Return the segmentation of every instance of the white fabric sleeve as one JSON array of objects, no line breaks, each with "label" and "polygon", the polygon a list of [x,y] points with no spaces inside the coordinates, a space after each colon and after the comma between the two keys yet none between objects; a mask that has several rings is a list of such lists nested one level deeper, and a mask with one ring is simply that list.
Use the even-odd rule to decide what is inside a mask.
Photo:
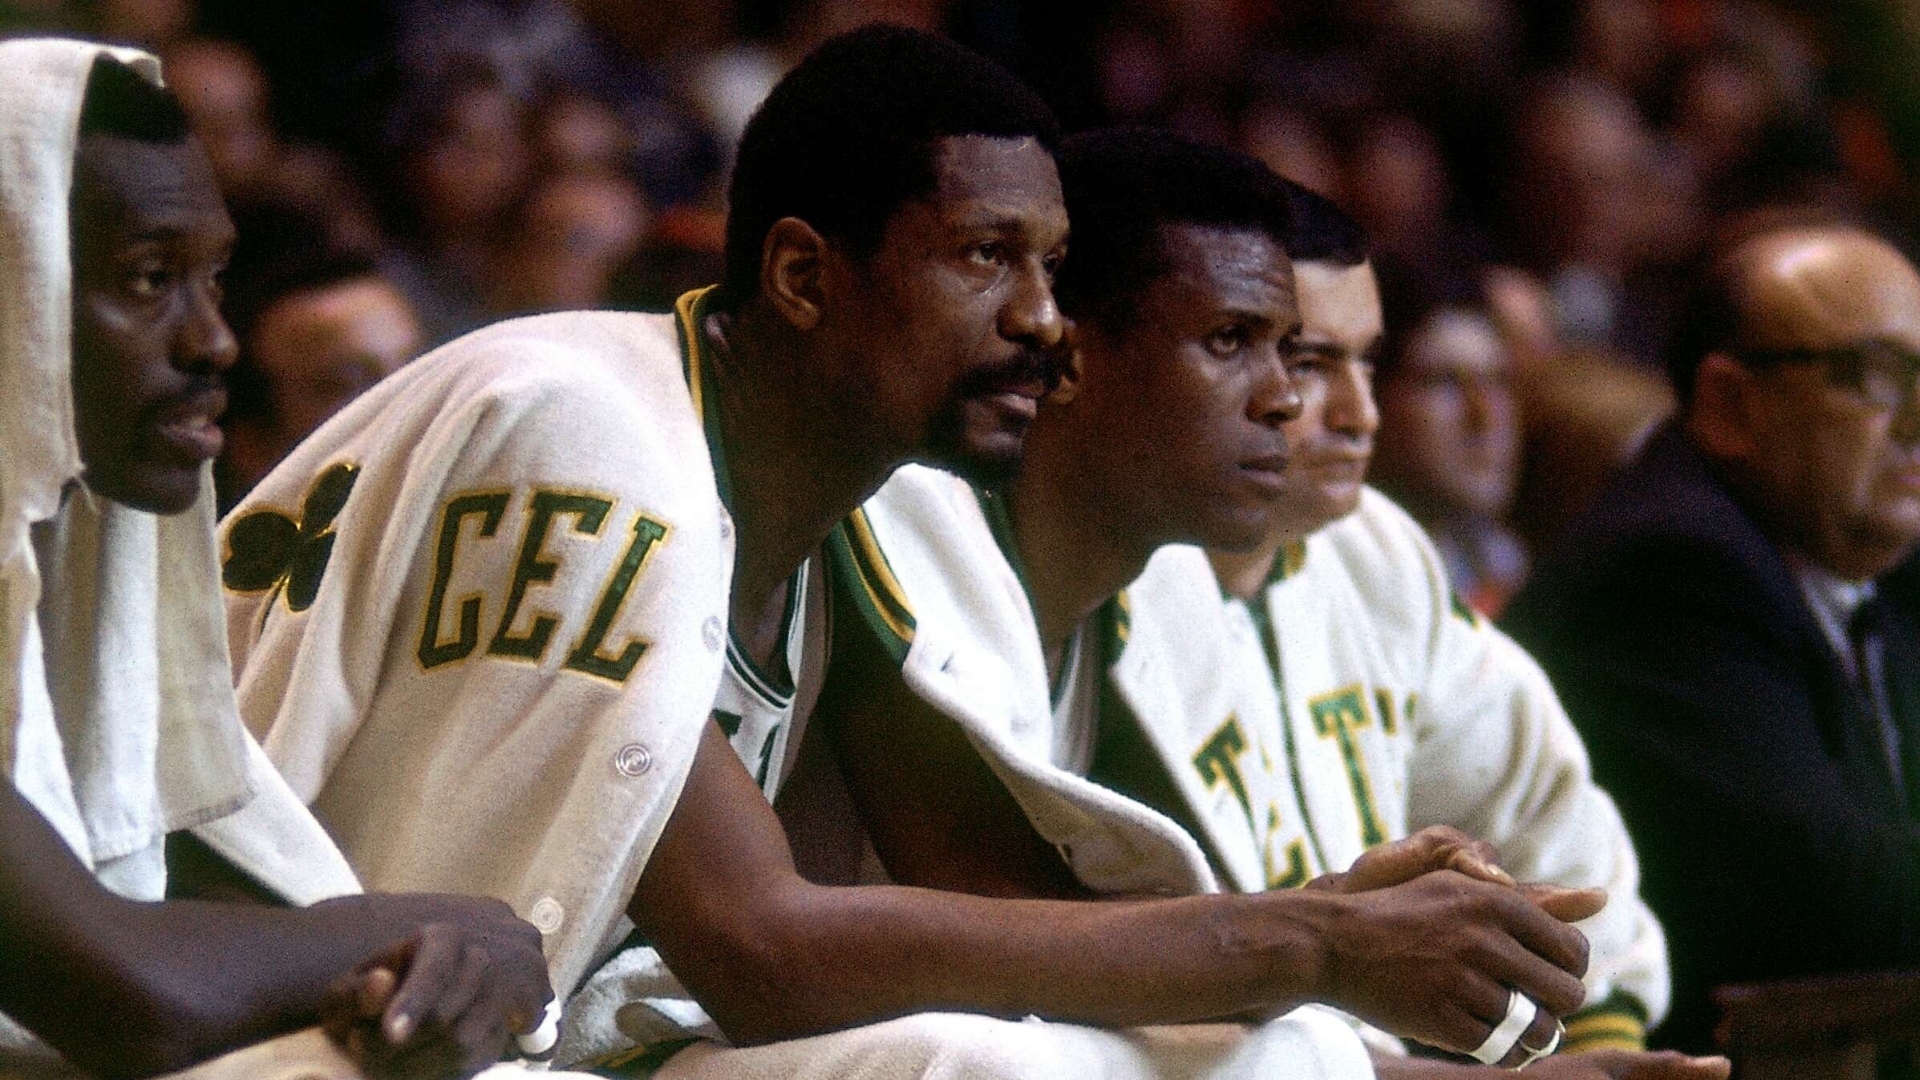
[{"label": "white fabric sleeve", "polygon": [[[1524,650],[1481,618],[1459,613],[1442,583],[1437,591],[1430,682],[1414,706],[1415,749],[1409,770],[1409,827],[1448,824],[1495,846],[1506,868],[1520,880],[1608,890],[1607,908],[1579,926],[1592,943],[1587,1006],[1569,1025],[1569,1043],[1580,1044],[1583,1036],[1618,1046],[1645,1037],[1636,1027],[1663,1017],[1669,998],[1669,971],[1663,931],[1638,893],[1639,871],[1632,844],[1612,799],[1593,782],[1585,748],[1542,670]],[[1428,550],[1432,580],[1445,583],[1437,558]]]},{"label": "white fabric sleeve", "polygon": [[[424,359],[349,408],[288,459],[223,524],[230,569],[253,540],[242,529],[297,533],[307,578],[228,574],[229,614],[243,716],[298,795],[310,802],[370,890],[456,892],[500,898],[543,931],[555,989],[566,994],[621,936],[630,893],[683,785],[719,679],[731,554],[703,438],[675,357],[648,364],[618,343],[587,351],[508,323],[459,350]],[[338,512],[322,523],[312,492],[339,467],[359,470]],[[572,341],[590,341],[612,316],[567,322]]]}]

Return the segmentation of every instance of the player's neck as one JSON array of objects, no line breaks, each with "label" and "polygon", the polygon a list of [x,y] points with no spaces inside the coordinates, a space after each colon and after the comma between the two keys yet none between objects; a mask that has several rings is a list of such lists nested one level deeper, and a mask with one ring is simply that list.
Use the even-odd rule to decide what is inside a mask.
[{"label": "player's neck", "polygon": [[1055,456],[1030,441],[1027,461],[1007,493],[1009,511],[1025,571],[1041,639],[1051,674],[1074,630],[1140,573],[1159,544],[1128,534],[1109,520],[1096,490],[1078,481],[1069,470],[1052,467]]},{"label": "player's neck", "polygon": [[893,463],[846,444],[843,431],[817,405],[805,388],[784,377],[799,365],[767,361],[774,350],[791,351],[798,343],[784,340],[780,330],[750,316],[717,315],[701,327],[712,347],[718,416],[730,482],[736,542],[731,614],[742,639],[752,640],[769,611],[777,619],[787,580],[820,545],[828,533],[883,481]]},{"label": "player's neck", "polygon": [[1244,552],[1231,552],[1208,549],[1207,554],[1217,579],[1226,593],[1243,600],[1253,600],[1271,577],[1272,569],[1282,547],[1293,537],[1291,533],[1275,530],[1257,548]]}]

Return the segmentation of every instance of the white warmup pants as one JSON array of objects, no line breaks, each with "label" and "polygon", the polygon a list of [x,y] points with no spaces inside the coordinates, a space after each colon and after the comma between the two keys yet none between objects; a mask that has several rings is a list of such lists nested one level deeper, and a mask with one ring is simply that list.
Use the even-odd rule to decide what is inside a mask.
[{"label": "white warmup pants", "polygon": [[1373,1080],[1369,1055],[1352,1028],[1335,1014],[1309,1006],[1254,1028],[1223,1023],[1112,1030],[1030,1020],[1010,1022],[969,1014],[919,1014],[843,1032],[747,1048],[700,1042],[676,1054],[655,1072],[652,1080],[1239,1080]]},{"label": "white warmup pants", "polygon": [[[363,1072],[318,1028],[312,1028],[258,1043],[167,1076],[159,1080],[365,1080]],[[534,1080],[539,1077],[554,1080],[596,1080],[584,1073],[537,1070],[518,1063],[500,1063],[480,1073],[474,1080]]]}]

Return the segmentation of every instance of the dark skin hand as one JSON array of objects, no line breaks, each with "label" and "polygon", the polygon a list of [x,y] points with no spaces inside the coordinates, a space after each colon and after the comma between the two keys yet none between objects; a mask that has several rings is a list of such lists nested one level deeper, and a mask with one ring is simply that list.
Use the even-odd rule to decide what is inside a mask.
[{"label": "dark skin hand", "polygon": [[365,984],[397,979],[375,1039],[362,1039],[362,1060],[374,1077],[466,1077],[497,1058],[511,1033],[532,1031],[551,992],[537,932],[496,900],[430,895],[355,895],[294,909],[220,900],[129,901],[108,891],[80,864],[46,820],[9,784],[0,784],[0,956],[0,1008],[88,1073],[115,1079],[173,1071],[251,1043],[321,1022],[342,1030]]},{"label": "dark skin hand", "polygon": [[[1719,1057],[1694,1058],[1672,1051],[1653,1052],[1595,1051],[1587,1053],[1551,1056],[1526,1068],[1528,1080],[1727,1080],[1732,1069],[1729,1060]],[[1487,1066],[1465,1065],[1381,1055],[1374,1058],[1375,1072],[1379,1080],[1465,1080],[1510,1075],[1509,1071]]]},{"label": "dark skin hand", "polygon": [[[372,1077],[401,1079],[470,1076],[500,1060],[511,1036],[530,1033],[540,1020],[541,1008],[551,998],[536,930],[516,919],[506,935],[477,933],[450,923],[430,923],[412,937],[364,961],[330,987],[320,1009],[323,1027]],[[501,965],[501,959],[518,956],[517,962]]]},{"label": "dark skin hand", "polygon": [[[1564,921],[1598,911],[1597,893],[1576,894],[1551,915],[1500,878],[1443,869],[1461,850],[1476,853],[1475,862],[1491,863],[1491,855],[1456,833],[1415,839],[1426,859],[1389,859],[1393,870],[1373,873],[1362,866],[1309,892],[1261,894],[1259,898],[1280,906],[1320,892],[1340,896],[1339,912],[1316,924],[1318,967],[1300,970],[1296,994],[1185,1015],[1149,1014],[1144,1023],[1208,1019],[1309,999],[1336,1005],[1396,1034],[1461,1053],[1473,1049],[1506,1012],[1509,987],[1518,987],[1549,1013],[1530,1034],[1544,1038],[1554,1018],[1575,1012],[1584,998],[1585,939]],[[995,897],[1088,898],[1057,852],[1036,834],[1020,807],[957,726],[912,693],[900,679],[897,666],[855,619],[836,620],[834,668],[815,714],[815,732],[831,739],[853,799],[884,865],[900,883]],[[1199,897],[1203,906],[1225,898]]]},{"label": "dark skin hand", "polygon": [[[1523,986],[1556,1016],[1575,1010],[1584,996],[1585,939],[1512,889],[1441,870],[1400,886],[1349,895],[1337,889],[1109,902],[1006,900],[922,888],[820,886],[799,877],[778,819],[718,729],[710,725],[675,813],[648,863],[628,913],[736,1044],[797,1037],[925,1010],[970,1011],[1011,1018],[1028,1014],[1107,1027],[1196,1021],[1329,999],[1379,1017],[1369,994],[1386,998],[1396,1028],[1442,1047],[1468,1049],[1480,1042],[1496,1016],[1465,1028],[1443,1005],[1456,997],[1452,976],[1477,975]],[[1451,929],[1417,936],[1439,956],[1402,947],[1373,967],[1383,926],[1422,928],[1437,919]],[[1351,982],[1358,1001],[1335,1001]]]},{"label": "dark skin hand", "polygon": [[[1507,1009],[1507,986],[1520,985],[1543,1010],[1521,1041],[1539,1048],[1550,1039],[1555,1019],[1580,1007],[1582,994],[1549,999],[1502,969],[1499,935],[1486,934],[1488,914],[1521,907],[1566,925],[1596,914],[1605,903],[1604,891],[1513,882],[1488,844],[1438,826],[1370,851],[1346,871],[1321,876],[1296,893],[1332,892],[1357,902],[1357,908],[1323,929],[1326,963],[1312,999],[1336,1005],[1396,1034],[1463,1054],[1480,1044]],[[816,716],[816,732],[831,732],[843,758],[848,741],[861,746],[860,723],[884,723],[888,732],[887,752],[862,761],[870,797],[927,799],[931,805],[884,819],[862,808],[874,842],[894,879],[995,896],[1093,897],[1073,876],[1057,853],[1037,835],[1016,803],[952,723],[933,713],[898,680],[897,669],[858,633],[836,635],[835,662],[875,665],[844,683],[830,679]],[[1668,1054],[1595,1053],[1543,1060],[1528,1071],[1575,1080],[1713,1080],[1728,1075],[1725,1061]],[[1456,1075],[1497,1075],[1494,1067],[1395,1057],[1377,1062],[1382,1080],[1441,1080]],[[1525,1055],[1517,1048],[1500,1064],[1512,1067]],[[971,801],[976,810],[963,817],[955,808]],[[857,803],[863,786],[849,774]],[[1273,1015],[1265,1007],[1243,1020]]]}]

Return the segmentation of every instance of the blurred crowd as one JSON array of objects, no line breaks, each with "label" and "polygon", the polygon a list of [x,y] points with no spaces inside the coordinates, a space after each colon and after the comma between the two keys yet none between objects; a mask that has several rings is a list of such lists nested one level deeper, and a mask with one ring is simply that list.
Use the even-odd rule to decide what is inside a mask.
[{"label": "blurred crowd", "polygon": [[1898,239],[1912,234],[1914,207],[1910,148],[1901,5],[1740,0],[1596,0],[1552,5],[1503,0],[1083,0],[1046,4],[991,0],[325,0],[287,6],[219,0],[3,0],[0,34],[59,30],[152,47],[210,151],[242,237],[228,275],[229,316],[244,344],[220,478],[229,504],[330,412],[420,351],[500,316],[589,306],[663,310],[680,291],[717,278],[728,151],[755,105],[789,65],[825,36],[874,19],[945,31],[1027,76],[1073,128],[1120,122],[1159,124],[1245,149],[1350,209],[1370,231],[1385,290],[1388,336],[1375,360],[1383,425],[1374,479],[1424,520],[1473,604],[1494,613],[1525,574],[1530,550],[1567,519],[1673,406],[1660,366],[1680,277],[1716,233],[1786,216],[1861,222]]}]

